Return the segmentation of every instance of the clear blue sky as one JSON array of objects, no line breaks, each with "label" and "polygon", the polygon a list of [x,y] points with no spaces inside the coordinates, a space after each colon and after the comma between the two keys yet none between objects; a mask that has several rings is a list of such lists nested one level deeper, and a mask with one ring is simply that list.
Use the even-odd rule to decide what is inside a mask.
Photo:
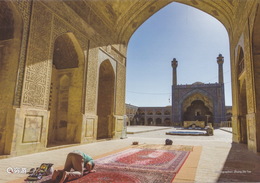
[{"label": "clear blue sky", "polygon": [[138,106],[164,106],[171,105],[171,97],[172,71],[171,62],[175,57],[178,61],[177,74],[177,84],[191,84],[195,82],[212,83],[218,82],[218,67],[216,58],[220,52],[224,57],[224,63],[223,68],[224,72],[225,94],[226,105],[232,105],[231,88],[230,56],[229,49],[229,41],[228,34],[224,26],[218,20],[207,14],[195,8],[179,3],[172,3],[159,11],[142,24],[133,35],[130,40],[128,47],[127,54],[126,97],[126,103]]}]

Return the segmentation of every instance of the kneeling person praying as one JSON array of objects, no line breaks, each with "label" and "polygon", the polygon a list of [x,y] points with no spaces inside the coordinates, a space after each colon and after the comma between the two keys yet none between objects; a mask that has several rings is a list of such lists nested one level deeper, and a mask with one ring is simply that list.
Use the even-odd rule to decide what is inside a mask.
[{"label": "kneeling person praying", "polygon": [[[78,150],[77,150],[70,152],[67,156],[67,158],[63,170],[55,170],[53,174],[52,179],[54,181],[60,178],[62,179],[58,182],[60,183],[62,183],[66,180],[67,181],[73,180],[79,178],[83,176],[84,172],[86,173],[95,172],[93,169],[95,165],[93,158],[86,154]],[[73,168],[73,172],[72,170]]]}]

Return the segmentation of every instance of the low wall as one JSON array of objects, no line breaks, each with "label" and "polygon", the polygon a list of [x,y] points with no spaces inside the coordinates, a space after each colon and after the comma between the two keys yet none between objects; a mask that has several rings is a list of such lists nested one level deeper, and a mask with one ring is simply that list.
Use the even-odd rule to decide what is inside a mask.
[{"label": "low wall", "polygon": [[191,127],[194,125],[197,127],[205,128],[205,121],[184,121],[184,128]]}]

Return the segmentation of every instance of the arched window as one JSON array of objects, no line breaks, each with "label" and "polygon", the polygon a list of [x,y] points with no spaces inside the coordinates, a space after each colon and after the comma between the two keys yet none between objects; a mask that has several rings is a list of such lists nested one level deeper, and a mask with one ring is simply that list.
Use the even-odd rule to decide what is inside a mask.
[{"label": "arched window", "polygon": [[153,111],[148,111],[147,115],[148,114],[149,115],[153,115]]},{"label": "arched window", "polygon": [[238,75],[239,75],[243,72],[245,67],[244,60],[244,54],[242,48],[240,48],[239,58],[238,63]]},{"label": "arched window", "polygon": [[161,111],[156,111],[156,115],[162,115]]},{"label": "arched window", "polygon": [[170,113],[167,109],[164,113],[164,115],[170,115]]}]

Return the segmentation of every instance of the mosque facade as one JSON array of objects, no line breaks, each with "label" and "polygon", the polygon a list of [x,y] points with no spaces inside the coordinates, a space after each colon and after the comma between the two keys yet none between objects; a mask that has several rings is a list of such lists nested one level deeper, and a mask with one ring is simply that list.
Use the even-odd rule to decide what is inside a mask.
[{"label": "mosque facade", "polygon": [[172,64],[173,71],[172,96],[172,124],[175,126],[183,126],[185,122],[189,123],[190,125],[199,123],[195,121],[200,121],[206,125],[209,123],[213,124],[213,126],[220,126],[221,121],[226,121],[226,113],[225,98],[223,72],[223,68],[224,58],[221,54],[217,57],[218,71],[218,83],[213,83],[205,84],[200,82],[196,82],[192,84],[188,85],[177,85],[177,71],[178,61],[175,59],[173,59]]},{"label": "mosque facade", "polygon": [[219,82],[206,84],[200,82],[196,82],[192,84],[188,85],[177,85],[177,69],[178,61],[174,58],[172,62],[173,73],[172,96],[172,106],[160,107],[139,107],[127,104],[126,107],[126,114],[130,122],[129,124],[136,125],[145,125],[168,126],[175,126],[188,127],[193,125],[204,128],[209,123],[216,127],[222,126],[223,123],[227,121],[232,121],[227,113],[227,108],[229,108],[225,106],[225,97],[223,77],[223,68],[224,58],[220,53],[217,59],[219,78]]}]

